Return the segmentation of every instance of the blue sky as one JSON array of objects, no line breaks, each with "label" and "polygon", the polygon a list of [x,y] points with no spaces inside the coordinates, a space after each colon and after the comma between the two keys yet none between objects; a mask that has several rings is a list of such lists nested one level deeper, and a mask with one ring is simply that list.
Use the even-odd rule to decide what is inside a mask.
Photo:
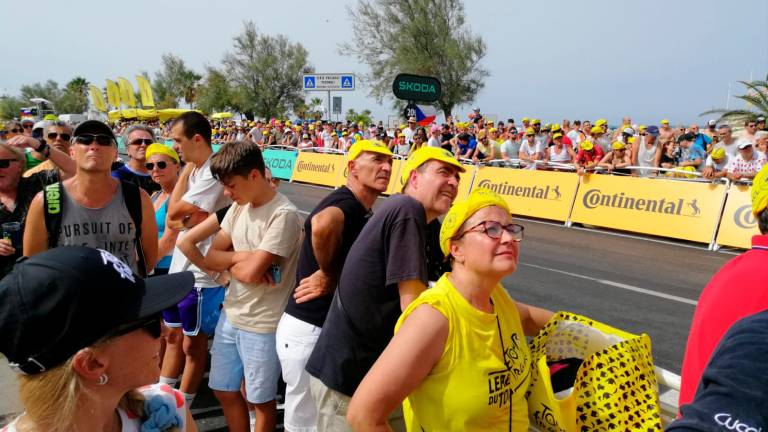
[{"label": "blue sky", "polygon": [[[604,118],[617,125],[623,115],[630,115],[635,123],[653,124],[666,117],[674,123],[705,122],[699,113],[726,104],[729,82],[735,94],[744,89],[735,81],[764,78],[768,72],[768,3],[764,0],[706,0],[586,1],[546,0],[534,2],[469,0],[465,4],[470,29],[484,38],[489,49],[481,64],[492,74],[473,104],[500,118],[540,117],[546,122],[559,122],[564,118]],[[263,33],[284,34],[307,47],[312,65],[320,72],[366,72],[366,67],[354,58],[338,54],[338,44],[354,38],[345,9],[353,1],[331,0],[320,2],[285,0],[278,2],[231,0],[224,2],[162,0],[121,3],[106,1],[40,1],[31,6],[28,2],[12,2],[2,5],[0,94],[16,94],[22,84],[53,79],[62,84],[78,74],[103,87],[105,79],[123,76],[134,82],[134,75],[146,69],[153,77],[163,53],[172,52],[183,58],[189,66],[201,72],[205,65],[218,65],[244,20],[253,20]],[[341,93],[344,109],[371,109],[378,119],[398,114],[368,97],[366,89],[358,84],[358,91]],[[459,107],[458,114],[465,117],[472,106]],[[743,102],[731,98],[730,107],[744,107]]]}]

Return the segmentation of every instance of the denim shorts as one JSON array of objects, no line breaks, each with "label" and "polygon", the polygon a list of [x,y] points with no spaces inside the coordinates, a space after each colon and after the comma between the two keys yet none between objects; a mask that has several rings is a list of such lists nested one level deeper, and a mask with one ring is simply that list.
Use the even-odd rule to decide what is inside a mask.
[{"label": "denim shorts", "polygon": [[216,330],[211,350],[211,365],[209,377],[209,387],[214,390],[223,391],[240,392],[241,380],[245,379],[246,398],[251,403],[258,404],[268,402],[275,399],[280,372],[280,366],[276,350],[276,342],[275,333],[255,333],[235,328],[229,322],[222,311]]},{"label": "denim shorts", "polygon": [[212,335],[218,322],[225,291],[224,287],[205,288],[195,287],[175,306],[173,306],[163,311],[163,319],[167,327],[175,328],[182,327],[184,335],[191,336],[197,336],[201,330],[206,335]]}]

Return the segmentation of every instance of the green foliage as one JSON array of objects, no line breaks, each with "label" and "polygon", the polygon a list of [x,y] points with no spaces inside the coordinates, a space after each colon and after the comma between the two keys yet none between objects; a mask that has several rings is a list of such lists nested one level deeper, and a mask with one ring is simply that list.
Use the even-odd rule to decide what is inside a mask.
[{"label": "green foliage", "polygon": [[235,108],[232,95],[233,91],[225,75],[222,71],[212,67],[207,67],[206,76],[198,87],[197,105],[203,112],[210,113],[229,110]]},{"label": "green foliage", "polygon": [[187,67],[182,59],[171,53],[162,54],[161,61],[161,70],[155,73],[155,78],[152,82],[153,91],[156,99],[156,104],[158,109],[169,108],[179,108],[179,100],[184,100],[190,107],[194,107],[197,93],[197,85],[202,76]]},{"label": "green foliage", "polygon": [[345,119],[349,122],[356,123],[354,124],[363,123],[367,127],[372,121],[372,115],[371,111],[366,109],[359,113],[354,110],[350,108],[345,115]]},{"label": "green foliage", "polygon": [[703,113],[700,115],[716,114],[720,115],[719,121],[737,124],[742,124],[748,120],[753,120],[759,116],[768,117],[768,80],[757,80],[749,82],[743,81],[738,81],[747,88],[746,94],[734,96],[748,103],[748,109],[736,109],[732,110],[720,109],[711,110]]},{"label": "green foliage", "polygon": [[[64,88],[60,88],[56,81],[50,80],[43,83],[34,83],[21,86],[20,91],[20,96],[14,99],[20,100],[21,106],[30,106],[33,104],[29,100],[32,98],[43,98],[51,102],[59,113],[82,113],[86,111],[88,106],[88,81],[82,77],[75,77],[68,82]],[[13,115],[13,117],[18,117],[18,109]]]},{"label": "green foliage", "polygon": [[391,85],[397,73],[410,73],[437,77],[442,83],[443,95],[436,104],[446,116],[450,116],[454,107],[472,101],[484,86],[484,80],[490,73],[479,64],[486,53],[486,45],[480,36],[472,34],[465,22],[464,6],[462,0],[358,0],[356,8],[348,7],[348,12],[356,37],[353,42],[340,45],[340,51],[344,54],[352,54],[371,68],[365,79],[371,86],[370,94],[380,102],[385,99],[392,99]]},{"label": "green foliage", "polygon": [[285,35],[272,36],[260,34],[252,21],[244,22],[244,30],[233,38],[233,49],[224,56],[223,65],[233,90],[233,103],[242,112],[265,118],[284,116],[287,112],[303,103],[304,97],[301,82],[302,74],[314,71],[308,64],[308,53],[300,43],[291,43]]},{"label": "green foliage", "polygon": [[324,114],[321,108],[323,107],[323,100],[318,97],[313,97],[310,101],[307,113],[308,116],[315,120],[321,120]]},{"label": "green foliage", "polygon": [[20,109],[26,105],[24,101],[18,97],[4,95],[0,97],[0,120],[9,120],[20,117],[19,116]]}]

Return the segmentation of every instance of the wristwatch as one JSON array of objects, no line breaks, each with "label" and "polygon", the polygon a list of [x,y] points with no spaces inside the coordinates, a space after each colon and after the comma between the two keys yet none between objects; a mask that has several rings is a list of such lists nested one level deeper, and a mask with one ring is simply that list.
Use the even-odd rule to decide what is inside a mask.
[{"label": "wristwatch", "polygon": [[33,149],[37,152],[43,154],[46,159],[49,157],[50,153],[50,147],[45,140],[41,139],[37,141],[41,144],[35,149]]}]

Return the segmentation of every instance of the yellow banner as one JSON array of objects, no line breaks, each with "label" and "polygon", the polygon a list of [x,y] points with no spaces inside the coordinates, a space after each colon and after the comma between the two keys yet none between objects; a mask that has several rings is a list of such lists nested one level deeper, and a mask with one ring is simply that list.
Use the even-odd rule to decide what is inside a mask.
[{"label": "yellow banner", "polygon": [[319,185],[335,187],[339,184],[339,180],[344,170],[346,159],[346,155],[321,153],[299,152],[291,180]]},{"label": "yellow banner", "polygon": [[129,107],[134,108],[136,107],[136,100],[134,90],[132,85],[126,78],[118,77],[118,84],[120,91],[120,97],[122,102]]},{"label": "yellow banner", "polygon": [[141,75],[137,75],[136,78],[140,95],[141,100],[141,104],[144,108],[151,107],[155,107],[152,89],[149,82],[145,77]]},{"label": "yellow banner", "polygon": [[717,244],[749,249],[751,246],[751,236],[760,234],[756,219],[752,214],[751,205],[750,187],[745,185],[731,185],[720,225],[716,242]]},{"label": "yellow banner", "polygon": [[[383,193],[387,195],[392,195],[392,194],[401,192],[403,186],[399,186],[400,183],[398,179],[399,179],[400,170],[405,161],[404,160],[394,159],[392,165],[391,175],[387,190]],[[348,176],[348,169],[347,164],[345,159],[343,168],[342,173],[336,186],[339,187],[346,184]]]},{"label": "yellow banner", "polygon": [[706,243],[710,242],[719,218],[722,201],[726,192],[726,185],[718,184],[592,174],[583,176],[571,216],[571,221],[621,230]]},{"label": "yellow banner", "polygon": [[475,176],[473,188],[483,187],[493,190],[504,198],[510,206],[513,215],[522,215],[553,220],[566,221],[569,215],[572,203],[578,187],[579,177],[574,173],[545,171],[539,170],[535,171],[493,167],[479,167]]},{"label": "yellow banner", "polygon": [[[460,173],[460,180],[456,199],[462,199],[468,196],[469,192],[473,185],[473,178],[475,174],[476,166],[472,165],[463,164],[466,172]],[[475,181],[474,184],[478,184]]]},{"label": "yellow banner", "polygon": [[119,86],[114,81],[107,79],[106,82],[106,90],[108,102],[111,107],[120,109],[121,101]]},{"label": "yellow banner", "polygon": [[89,87],[89,91],[93,105],[95,109],[101,112],[107,112],[106,104],[102,93],[100,89],[94,85],[90,84]]}]

